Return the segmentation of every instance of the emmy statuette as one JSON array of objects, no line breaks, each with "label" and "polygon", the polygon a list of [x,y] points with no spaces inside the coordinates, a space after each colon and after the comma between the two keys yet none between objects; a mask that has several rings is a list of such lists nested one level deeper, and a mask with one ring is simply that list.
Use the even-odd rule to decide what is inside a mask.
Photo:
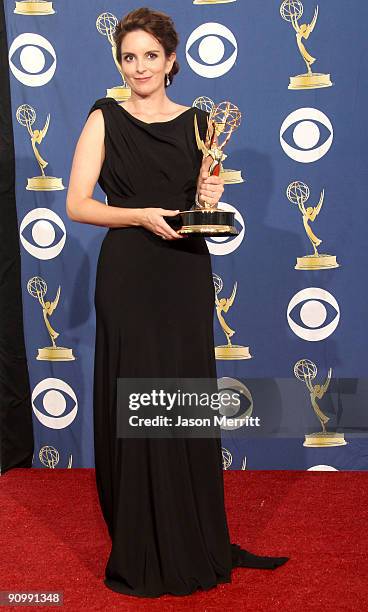
[{"label": "emmy statuette", "polygon": [[[223,149],[234,131],[239,127],[241,115],[239,109],[234,105],[227,101],[214,106],[209,115],[206,139],[206,144],[200,138],[196,114],[194,118],[194,127],[197,146],[202,152],[204,157],[210,156],[213,160],[209,169],[209,176],[213,175],[218,176],[221,168],[220,162],[224,157]],[[237,235],[239,232],[235,226],[235,213],[218,208],[217,204],[201,203],[197,200],[190,210],[182,211],[177,215],[181,217],[181,227],[176,231],[180,234],[187,234],[203,236],[226,236]],[[220,134],[225,136],[224,141],[219,146],[217,139]]]},{"label": "emmy statuette", "polygon": [[[227,158],[227,154],[223,154],[222,160],[219,161],[220,168],[219,172],[219,176],[223,179],[225,185],[228,184],[236,184],[243,183],[244,181],[240,170],[232,169],[228,168],[224,168],[222,162]],[[206,96],[198,96],[194,101],[192,105],[193,107],[202,109],[206,112],[211,113],[215,105],[212,99]]]},{"label": "emmy statuette", "polygon": [[318,270],[335,268],[340,267],[336,260],[336,256],[324,253],[318,253],[317,247],[323,242],[313,232],[309,224],[310,222],[314,222],[322,207],[324,200],[324,190],[322,190],[318,204],[315,207],[311,206],[305,207],[305,203],[309,200],[310,192],[309,187],[304,183],[299,181],[295,181],[288,186],[286,193],[288,200],[293,204],[297,204],[299,210],[302,216],[305,231],[312,245],[314,252],[313,254],[297,257],[297,262],[294,269],[301,270]]},{"label": "emmy statuette", "polygon": [[324,383],[320,385],[319,384],[313,385],[312,380],[317,376],[317,367],[313,362],[307,359],[301,359],[294,365],[294,373],[297,379],[305,383],[309,391],[312,405],[314,411],[316,416],[321,423],[322,431],[315,433],[305,435],[305,440],[302,446],[311,447],[329,447],[346,445],[347,443],[344,438],[344,433],[336,432],[328,432],[326,429],[326,424],[331,418],[324,414],[317,403],[317,399],[321,400],[325,394],[330,384],[332,369],[329,368],[327,377]]},{"label": "emmy statuette", "polygon": [[64,188],[61,178],[45,175],[44,169],[49,163],[41,157],[36,145],[40,145],[47,133],[50,120],[50,114],[48,114],[44,127],[40,130],[33,130],[32,127],[36,119],[36,112],[29,104],[24,104],[19,106],[16,112],[16,116],[17,120],[22,126],[26,127],[31,138],[32,148],[37,161],[40,167],[41,172],[41,176],[29,178],[28,177],[26,189],[34,191],[46,191],[63,190]]},{"label": "emmy statuette", "polygon": [[46,0],[21,0],[15,2],[15,8],[13,12],[16,14],[32,16],[41,16],[55,14],[55,10],[53,8],[53,2]]},{"label": "emmy statuette", "polygon": [[328,87],[332,86],[330,74],[316,73],[312,72],[311,65],[317,60],[308,53],[303,43],[303,39],[307,40],[314,29],[316,25],[318,17],[318,6],[316,7],[313,18],[310,24],[299,24],[299,20],[303,14],[304,8],[301,0],[284,0],[280,7],[280,13],[282,18],[286,21],[292,24],[296,34],[297,45],[300,53],[307,67],[307,73],[290,77],[289,89],[310,89]]},{"label": "emmy statuette", "polygon": [[55,339],[60,335],[52,327],[48,319],[53,313],[58,304],[60,293],[60,286],[58,287],[57,294],[53,302],[43,300],[47,290],[47,283],[40,277],[37,276],[30,279],[27,284],[27,289],[30,295],[38,300],[42,308],[44,321],[52,343],[52,346],[37,349],[38,351],[37,360],[60,361],[69,361],[75,359],[72,352],[72,349],[64,347],[56,346]]},{"label": "emmy statuette", "polygon": [[237,289],[237,282],[235,282],[230,298],[218,298],[218,295],[223,287],[223,282],[220,276],[213,274],[213,279],[215,291],[215,296],[216,312],[219,322],[227,340],[227,345],[215,346],[215,355],[216,359],[227,360],[235,360],[248,359],[252,357],[249,351],[249,347],[232,344],[230,338],[234,335],[235,331],[228,326],[224,318],[222,312],[227,313],[229,309],[233,304]]},{"label": "emmy statuette", "polygon": [[99,15],[96,21],[96,28],[101,35],[106,36],[111,46],[111,49],[113,60],[124,84],[107,89],[106,97],[111,97],[119,102],[123,102],[131,97],[131,89],[127,84],[119,64],[116,57],[116,45],[113,37],[118,21],[115,15],[109,12],[106,12]]}]

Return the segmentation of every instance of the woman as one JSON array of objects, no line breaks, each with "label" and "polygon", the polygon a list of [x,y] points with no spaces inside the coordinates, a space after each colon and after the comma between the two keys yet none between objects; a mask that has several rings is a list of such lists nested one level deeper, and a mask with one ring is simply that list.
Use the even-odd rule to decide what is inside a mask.
[{"label": "woman", "polygon": [[[165,89],[179,70],[175,50],[179,40],[172,21],[166,14],[142,7],[127,14],[117,26],[115,34],[118,61],[131,92],[130,99],[121,104],[111,98],[100,99],[92,106],[75,151],[67,199],[67,213],[71,220],[109,227],[102,244],[98,261],[95,293],[96,331],[94,382],[94,426],[96,481],[101,507],[112,541],[112,547],[105,573],[105,585],[114,591],[142,597],[156,597],[166,593],[184,595],[231,581],[231,569],[238,566],[272,568],[282,565],[288,558],[258,557],[230,543],[224,504],[220,438],[125,438],[117,436],[116,378],[161,377],[216,378],[213,331],[214,291],[209,251],[203,237],[182,237],[166,222],[193,204],[196,194],[200,202],[217,203],[223,191],[223,179],[215,176],[207,177],[211,158],[202,163],[202,155],[196,145],[193,120],[196,113],[201,137],[205,140],[208,112],[176,104],[167,97]],[[91,199],[97,180],[107,195],[109,206]]]}]

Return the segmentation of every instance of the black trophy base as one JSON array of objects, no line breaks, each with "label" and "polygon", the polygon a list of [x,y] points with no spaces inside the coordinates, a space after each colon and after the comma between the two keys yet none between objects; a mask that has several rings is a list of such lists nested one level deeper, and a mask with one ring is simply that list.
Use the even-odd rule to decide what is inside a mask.
[{"label": "black trophy base", "polygon": [[240,234],[235,225],[235,213],[216,208],[212,209],[197,209],[185,211],[181,211],[178,215],[181,220],[181,224],[178,224],[178,230],[175,226],[174,229],[180,234],[189,234],[195,236],[230,236]]}]

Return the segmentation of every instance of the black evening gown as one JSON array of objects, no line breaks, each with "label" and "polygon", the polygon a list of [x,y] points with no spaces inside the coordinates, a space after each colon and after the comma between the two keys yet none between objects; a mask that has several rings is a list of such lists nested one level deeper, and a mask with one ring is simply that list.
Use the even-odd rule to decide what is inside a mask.
[{"label": "black evening gown", "polygon": [[[286,557],[258,557],[230,543],[224,503],[221,440],[217,438],[153,438],[130,439],[116,437],[116,378],[121,377],[216,377],[213,330],[214,294],[210,255],[204,237],[191,237],[168,241],[140,226],[135,227],[109,228],[102,242],[97,265],[95,295],[96,329],[94,375],[94,439],[96,483],[101,508],[112,542],[112,547],[105,571],[105,585],[116,592],[143,597],[157,597],[163,594],[187,595],[198,589],[207,590],[223,582],[231,582],[232,567],[274,568],[286,562]],[[157,207],[186,210],[193,204],[202,156],[196,145],[193,121],[196,112],[201,138],[205,138],[208,113],[193,106],[172,120],[148,124],[134,117],[111,97],[96,100],[90,111],[102,109],[105,127],[105,158],[98,181],[110,206],[133,207]]]}]

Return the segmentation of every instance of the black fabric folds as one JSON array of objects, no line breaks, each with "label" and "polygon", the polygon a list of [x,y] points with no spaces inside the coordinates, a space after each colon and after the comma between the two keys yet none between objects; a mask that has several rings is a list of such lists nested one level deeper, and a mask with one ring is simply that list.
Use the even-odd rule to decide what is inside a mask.
[{"label": "black fabric folds", "polygon": [[[285,560],[253,556],[230,542],[224,500],[221,442],[220,438],[142,439],[125,439],[116,437],[116,382],[118,377],[181,377],[216,378],[213,329],[214,290],[210,256],[205,239],[200,237],[167,241],[139,226],[109,229],[102,243],[98,261],[95,292],[96,328],[94,383],[94,427],[96,482],[102,511],[112,540],[111,552],[106,566],[105,585],[115,591],[140,597],[157,597],[166,593],[185,595],[200,589],[209,589],[222,582],[230,582],[232,567],[275,567]],[[90,111],[101,109],[105,124],[105,159],[99,179],[111,206],[152,207],[185,210],[193,204],[202,155],[196,146],[193,121],[196,112],[201,136],[204,140],[208,113],[193,106],[171,121],[148,124],[134,117],[110,97],[96,101]]]}]

